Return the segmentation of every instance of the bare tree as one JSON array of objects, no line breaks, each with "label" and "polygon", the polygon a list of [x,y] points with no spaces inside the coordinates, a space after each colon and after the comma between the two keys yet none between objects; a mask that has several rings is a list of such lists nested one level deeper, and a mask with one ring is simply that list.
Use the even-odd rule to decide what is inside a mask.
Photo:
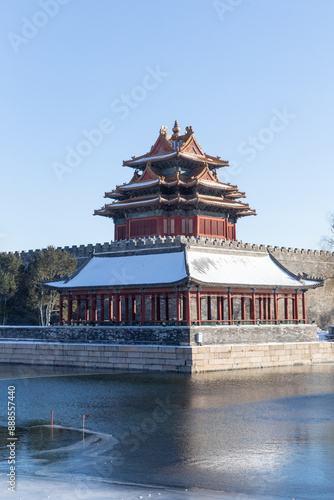
[{"label": "bare tree", "polygon": [[38,310],[39,314],[39,321],[42,326],[49,326],[51,321],[51,316],[57,309],[59,302],[58,292],[55,290],[47,289],[42,285],[46,281],[52,281],[74,272],[76,267],[76,258],[67,252],[50,246],[46,249],[37,252],[28,267],[27,280],[29,292],[28,293],[28,301],[32,307]]},{"label": "bare tree", "polygon": [[330,226],[329,235],[322,238],[321,242],[321,246],[325,249],[328,250],[334,250],[334,213],[332,213],[329,218]]}]

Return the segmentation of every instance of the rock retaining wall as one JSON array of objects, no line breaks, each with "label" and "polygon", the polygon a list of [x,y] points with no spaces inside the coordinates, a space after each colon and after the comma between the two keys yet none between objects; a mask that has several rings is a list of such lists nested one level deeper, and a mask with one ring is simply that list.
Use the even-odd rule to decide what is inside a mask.
[{"label": "rock retaining wall", "polygon": [[275,343],[252,345],[240,345],[202,346],[198,347],[184,346],[103,345],[23,342],[0,342],[0,363],[13,363],[17,364],[58,366],[147,371],[193,373],[208,371],[217,371],[256,368],[265,368],[282,366],[305,365],[334,362],[334,343],[327,342]]},{"label": "rock retaining wall", "polygon": [[[92,327],[82,326],[54,326],[48,327],[0,326],[0,340],[25,340],[49,342],[84,343],[133,344],[143,345],[147,344],[172,345],[195,345],[199,342],[204,345],[252,343],[279,342],[312,342],[317,340],[317,331],[315,325],[274,325],[206,326],[179,327],[135,326],[119,326],[115,327],[99,326]],[[201,337],[200,341],[195,337],[198,333]]]}]

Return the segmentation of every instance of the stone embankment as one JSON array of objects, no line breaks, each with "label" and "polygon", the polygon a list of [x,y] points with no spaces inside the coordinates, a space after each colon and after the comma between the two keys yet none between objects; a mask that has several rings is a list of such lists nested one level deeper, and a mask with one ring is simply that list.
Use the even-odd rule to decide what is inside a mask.
[{"label": "stone embankment", "polygon": [[274,343],[253,345],[241,344],[206,346],[195,347],[191,346],[106,345],[28,342],[17,342],[5,341],[0,343],[0,363],[15,363],[29,365],[40,365],[110,369],[116,369],[130,371],[177,372],[186,373],[195,373],[209,371],[217,371],[256,368],[266,368],[283,366],[306,365],[324,363],[332,363],[334,359],[334,343],[326,342]]}]

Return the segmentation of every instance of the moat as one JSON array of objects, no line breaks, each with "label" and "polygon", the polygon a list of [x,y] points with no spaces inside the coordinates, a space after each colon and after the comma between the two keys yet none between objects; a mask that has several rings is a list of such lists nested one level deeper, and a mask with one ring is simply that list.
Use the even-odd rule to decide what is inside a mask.
[{"label": "moat", "polygon": [[[282,498],[329,499],[334,497],[332,474],[334,463],[334,364],[314,365],[200,374],[114,373],[84,372],[77,369],[1,365],[0,370],[2,399],[5,405],[8,386],[16,387],[17,462],[16,475],[16,492],[25,498],[63,498],[51,495],[61,487],[72,498],[147,498],[241,498]],[[7,450],[7,423],[4,410],[1,414],[1,496],[6,498]],[[89,415],[85,421],[86,432],[83,440],[82,427],[83,415]],[[54,428],[50,427],[51,409],[54,413]]]}]

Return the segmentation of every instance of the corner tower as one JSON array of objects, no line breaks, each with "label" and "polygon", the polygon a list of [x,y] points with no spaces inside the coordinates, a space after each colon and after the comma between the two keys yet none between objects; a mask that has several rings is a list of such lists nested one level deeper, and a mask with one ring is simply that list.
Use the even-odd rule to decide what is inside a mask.
[{"label": "corner tower", "polygon": [[171,135],[167,135],[167,127],[161,127],[159,136],[148,153],[123,162],[123,165],[135,169],[134,175],[130,181],[105,194],[105,198],[115,200],[93,213],[96,215],[112,218],[115,224],[115,241],[152,236],[174,236],[178,235],[214,237],[236,241],[236,223],[238,218],[257,214],[245,203],[241,202],[239,198],[245,198],[245,193],[239,192],[237,186],[220,182],[217,173],[217,169],[229,166],[228,162],[204,153],[196,140],[191,126],[187,128],[183,136],[176,120]]}]

